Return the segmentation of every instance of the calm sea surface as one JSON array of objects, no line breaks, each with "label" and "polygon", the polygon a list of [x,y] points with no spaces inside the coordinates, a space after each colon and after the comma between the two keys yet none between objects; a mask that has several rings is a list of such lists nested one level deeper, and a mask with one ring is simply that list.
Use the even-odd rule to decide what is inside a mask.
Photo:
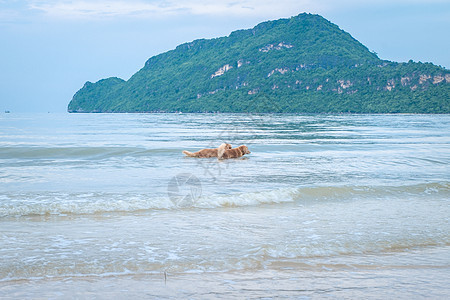
[{"label": "calm sea surface", "polygon": [[[0,114],[0,298],[194,298],[244,298],[279,297],[284,298],[421,298],[442,299],[450,296],[450,115],[266,115],[212,114]],[[226,160],[187,158],[180,151],[218,147],[223,142],[248,146],[252,153],[241,159]]]}]

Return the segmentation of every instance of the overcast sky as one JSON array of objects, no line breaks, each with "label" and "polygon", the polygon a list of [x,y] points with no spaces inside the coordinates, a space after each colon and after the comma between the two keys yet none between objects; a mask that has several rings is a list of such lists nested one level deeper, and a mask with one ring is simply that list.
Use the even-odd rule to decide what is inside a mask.
[{"label": "overcast sky", "polygon": [[410,60],[430,62],[450,69],[450,0],[231,0],[215,1],[203,0],[60,0],[0,0],[0,113],[7,109],[13,112],[64,112],[73,95],[87,81],[94,82],[106,77],[117,76],[126,80],[141,68],[149,57],[175,48],[179,44],[201,38],[211,38],[229,35],[233,30],[250,28],[263,21],[291,17],[304,12],[320,14],[346,31],[384,59],[403,62]]}]

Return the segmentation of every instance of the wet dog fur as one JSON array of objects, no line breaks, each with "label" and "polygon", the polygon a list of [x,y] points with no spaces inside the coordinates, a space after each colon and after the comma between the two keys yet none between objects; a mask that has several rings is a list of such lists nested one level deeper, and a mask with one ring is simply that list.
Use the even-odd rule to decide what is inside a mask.
[{"label": "wet dog fur", "polygon": [[228,149],[232,149],[231,145],[226,143],[222,143],[218,148],[212,149],[203,149],[193,153],[185,150],[181,152],[187,156],[190,157],[205,158],[218,157],[219,151],[222,153]]},{"label": "wet dog fur", "polygon": [[245,154],[249,154],[251,153],[248,148],[248,147],[244,145],[238,146],[240,147],[230,149],[226,149],[223,147],[219,147],[218,159],[222,159],[237,158],[244,156]]}]

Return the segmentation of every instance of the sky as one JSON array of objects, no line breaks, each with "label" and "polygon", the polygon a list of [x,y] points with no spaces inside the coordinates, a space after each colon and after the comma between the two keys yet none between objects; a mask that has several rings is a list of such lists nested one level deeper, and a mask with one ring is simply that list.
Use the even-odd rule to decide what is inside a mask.
[{"label": "sky", "polygon": [[237,0],[109,0],[0,0],[0,117],[6,109],[12,112],[65,112],[72,97],[87,81],[95,82],[101,79],[115,76],[127,80],[143,66],[148,58],[175,48],[177,45],[197,39],[227,36],[234,30],[251,28],[261,22],[294,16],[304,12],[319,14],[340,27],[377,54],[382,59],[403,62],[411,60],[432,63],[450,69],[450,0]]}]

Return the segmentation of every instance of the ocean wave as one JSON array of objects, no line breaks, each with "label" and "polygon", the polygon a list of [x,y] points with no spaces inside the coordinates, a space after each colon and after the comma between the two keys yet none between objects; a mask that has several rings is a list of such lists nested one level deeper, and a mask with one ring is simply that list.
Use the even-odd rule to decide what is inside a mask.
[{"label": "ocean wave", "polygon": [[254,206],[296,202],[305,205],[330,201],[338,202],[347,201],[355,201],[367,199],[391,199],[415,196],[420,197],[426,197],[432,195],[445,199],[450,198],[450,182],[436,182],[412,185],[398,186],[328,186],[289,188],[246,193],[203,195],[194,199],[190,205],[180,207],[179,202],[175,201],[168,196],[156,196],[144,193],[95,193],[91,192],[77,193],[46,192],[26,193],[6,193],[0,194],[0,218],[28,216],[57,215],[82,215],[112,213],[135,213],[140,211],[192,209],[210,209],[226,207],[233,207]]},{"label": "ocean wave", "polygon": [[16,146],[12,147],[0,147],[0,159],[82,159],[106,159],[112,157],[121,157],[125,156],[138,157],[159,154],[179,153],[180,149],[174,149],[170,148],[164,149],[151,149],[140,147],[122,147],[118,146],[98,147],[54,147],[32,146]]}]

